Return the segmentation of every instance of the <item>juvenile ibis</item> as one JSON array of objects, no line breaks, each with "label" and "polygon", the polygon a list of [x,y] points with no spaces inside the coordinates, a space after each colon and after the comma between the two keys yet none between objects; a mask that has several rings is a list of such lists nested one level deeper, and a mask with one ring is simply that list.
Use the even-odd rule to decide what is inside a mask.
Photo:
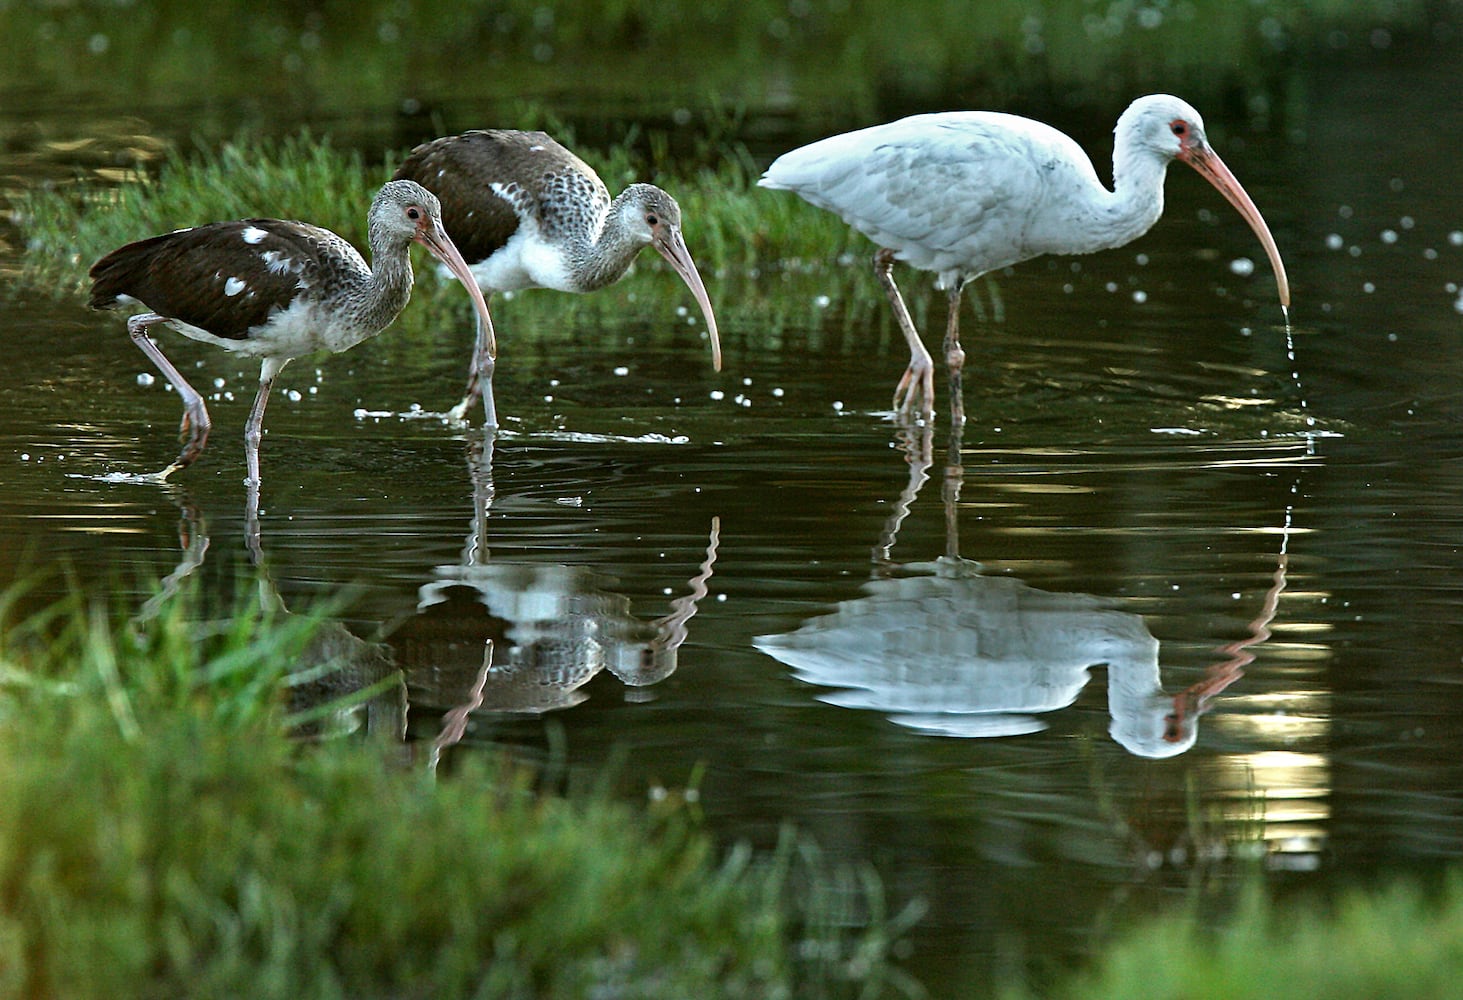
[{"label": "juvenile ibis", "polygon": [[331,231],[298,221],[251,219],[212,223],[132,242],[108,254],[91,267],[91,307],[101,309],[140,304],[146,311],[128,318],[130,337],[176,389],[185,407],[180,430],[184,443],[178,458],[154,477],[161,480],[194,462],[205,448],[211,424],[204,401],[149,336],[150,328],[161,323],[192,339],[261,360],[260,386],[246,425],[247,482],[257,490],[262,419],[275,376],[295,357],[318,351],[342,352],[384,330],[407,304],[414,278],[409,256],[410,243],[425,245],[467,288],[484,323],[488,307],[459,251],[443,228],[439,202],[429,191],[410,181],[390,181],[374,197],[368,216],[370,267],[352,245]]},{"label": "juvenile ibis", "polygon": [[[581,293],[604,288],[622,278],[642,248],[652,245],[684,280],[704,315],[716,371],[722,367],[717,324],[706,289],[682,236],[680,207],[670,195],[654,185],[636,182],[612,200],[604,183],[588,164],[542,131],[476,130],[430,141],[413,149],[393,176],[416,181],[436,194],[442,204],[444,224],[460,247],[484,295],[539,287]],[[489,317],[480,314],[472,364],[465,398],[450,413],[460,421],[479,396],[483,400],[488,428],[498,424],[491,383],[495,362],[495,342]]]},{"label": "juvenile ibis", "polygon": [[982,111],[923,114],[821,140],[779,156],[759,180],[760,186],[794,192],[816,206],[836,213],[878,245],[873,266],[911,351],[911,360],[894,393],[894,409],[901,420],[933,419],[933,363],[916,330],[891,273],[895,259],[937,275],[936,286],[948,294],[948,316],[944,350],[950,373],[951,421],[964,420],[960,386],[964,354],[959,341],[959,309],[963,285],[982,274],[1045,254],[1082,254],[1124,245],[1150,230],[1163,211],[1163,181],[1169,161],[1177,159],[1193,167],[1228,199],[1259,237],[1274,270],[1282,307],[1289,306],[1288,282],[1275,242],[1258,209],[1207,141],[1201,116],[1190,105],[1171,95],[1149,95],[1134,101],[1117,120],[1113,158],[1113,191],[1105,187],[1076,141],[1045,124],[1009,114]]}]

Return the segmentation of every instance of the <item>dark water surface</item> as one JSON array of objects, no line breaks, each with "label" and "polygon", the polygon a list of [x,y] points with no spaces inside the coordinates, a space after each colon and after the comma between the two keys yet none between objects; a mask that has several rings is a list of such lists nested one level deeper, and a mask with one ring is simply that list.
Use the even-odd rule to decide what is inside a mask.
[{"label": "dark water surface", "polygon": [[[711,373],[696,333],[648,351],[643,316],[574,336],[575,351],[515,351],[513,302],[499,303],[500,410],[511,416],[485,468],[480,439],[429,417],[455,401],[470,331],[445,331],[431,384],[403,379],[387,335],[342,357],[287,368],[267,420],[260,544],[268,571],[261,597],[297,609],[349,592],[347,644],[381,642],[406,676],[407,702],[379,705],[372,723],[429,745],[449,710],[482,699],[455,754],[495,743],[590,774],[615,757],[630,790],[680,786],[703,764],[698,800],[717,836],[771,845],[785,819],[809,831],[836,859],[873,865],[893,905],[927,901],[906,965],[939,996],[961,996],[1017,963],[1054,966],[1088,954],[1114,920],[1156,911],[1205,879],[1233,878],[1253,856],[1298,886],[1320,886],[1390,868],[1430,868],[1463,848],[1462,682],[1463,448],[1459,443],[1463,196],[1445,138],[1459,134],[1455,47],[1430,56],[1315,73],[1292,135],[1229,135],[1215,143],[1270,220],[1294,283],[1294,362],[1258,245],[1229,207],[1181,166],[1171,171],[1166,219],[1135,245],[1094,258],[1029,263],[1000,278],[1003,323],[967,322],[967,424],[955,456],[942,423],[928,440],[902,438],[884,414],[905,354],[892,327],[847,328],[832,288],[727,274],[709,280],[729,351],[724,373]],[[177,397],[135,380],[147,367],[116,318],[23,292],[0,302],[0,562],[5,582],[62,563],[89,587],[123,583],[140,610],[176,568],[228,590],[246,565],[241,429],[258,373],[169,338],[174,357],[223,380],[209,455],[169,487],[101,482],[106,473],[160,468],[174,449]],[[769,349],[737,302],[752,291],[835,299]],[[680,323],[689,300],[670,283],[648,283],[666,294],[648,322]],[[925,324],[933,344],[943,312],[926,278],[905,277],[906,296],[933,301]],[[487,638],[496,669],[480,675]]]}]

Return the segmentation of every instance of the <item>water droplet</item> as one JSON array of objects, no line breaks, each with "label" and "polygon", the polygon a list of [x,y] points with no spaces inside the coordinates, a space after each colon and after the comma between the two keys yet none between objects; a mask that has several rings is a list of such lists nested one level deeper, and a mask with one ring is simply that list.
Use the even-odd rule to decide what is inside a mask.
[{"label": "water droplet", "polygon": [[145,388],[153,386],[156,381],[155,376],[150,373],[144,372],[138,374],[136,380],[138,385]]}]

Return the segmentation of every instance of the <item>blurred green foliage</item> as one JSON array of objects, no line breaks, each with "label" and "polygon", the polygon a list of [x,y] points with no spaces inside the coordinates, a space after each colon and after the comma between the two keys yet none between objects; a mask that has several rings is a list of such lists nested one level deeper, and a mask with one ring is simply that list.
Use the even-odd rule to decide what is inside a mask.
[{"label": "blurred green foliage", "polygon": [[649,807],[628,806],[601,788],[548,794],[529,770],[488,753],[469,754],[447,779],[404,760],[401,744],[348,738],[291,739],[290,720],[345,714],[400,679],[386,658],[364,690],[329,684],[330,702],[306,708],[300,700],[334,670],[352,678],[339,640],[316,641],[332,624],[320,614],[288,615],[257,599],[207,615],[187,589],[147,621],[123,621],[98,603],[79,598],[14,621],[14,593],[0,601],[0,996],[90,998],[232,996],[260,998],[407,997],[810,997],[915,995],[919,990],[888,963],[889,950],[918,911],[891,916],[872,875],[827,865],[811,845],[790,835],[770,857],[742,847],[719,853],[699,826],[690,789],[671,791]]}]

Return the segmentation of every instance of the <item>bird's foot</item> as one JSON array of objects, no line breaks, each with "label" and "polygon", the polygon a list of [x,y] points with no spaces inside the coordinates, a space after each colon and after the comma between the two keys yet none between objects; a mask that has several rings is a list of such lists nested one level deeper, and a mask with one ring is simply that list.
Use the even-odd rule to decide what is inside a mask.
[{"label": "bird's foot", "polygon": [[180,424],[179,439],[184,445],[178,457],[165,471],[169,473],[193,463],[205,449],[211,427],[211,424],[205,412],[200,419],[196,419],[190,410],[185,412]]},{"label": "bird's foot", "polygon": [[932,425],[934,420],[934,408],[933,371],[911,367],[906,370],[896,388],[893,399],[893,409],[897,420],[902,423]]},{"label": "bird's foot", "polygon": [[446,420],[449,425],[456,428],[461,428],[469,426],[469,421],[467,415],[477,401],[474,396],[467,395],[460,402],[447,411]]}]

